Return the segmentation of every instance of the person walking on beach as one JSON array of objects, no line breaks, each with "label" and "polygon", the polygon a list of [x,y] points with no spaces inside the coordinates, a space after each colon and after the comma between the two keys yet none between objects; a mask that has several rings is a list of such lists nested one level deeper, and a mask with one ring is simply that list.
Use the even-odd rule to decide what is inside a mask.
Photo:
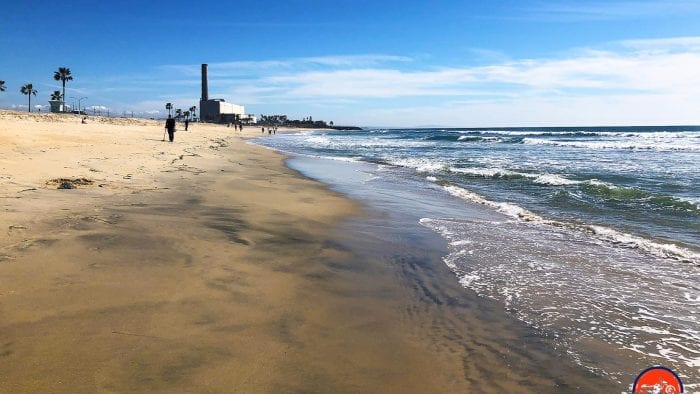
[{"label": "person walking on beach", "polygon": [[166,119],[165,128],[167,131],[169,136],[169,140],[171,143],[174,141],[175,125],[175,121],[172,117],[172,115],[169,115],[167,121]]},{"label": "person walking on beach", "polygon": [[188,131],[189,119],[185,119],[184,123],[185,125],[185,131]]}]

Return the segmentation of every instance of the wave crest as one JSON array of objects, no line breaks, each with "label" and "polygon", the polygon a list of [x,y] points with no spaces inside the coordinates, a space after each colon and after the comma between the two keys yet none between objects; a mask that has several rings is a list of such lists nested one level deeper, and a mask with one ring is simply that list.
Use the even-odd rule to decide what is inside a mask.
[{"label": "wave crest", "polygon": [[515,204],[504,202],[496,202],[489,200],[478,194],[454,185],[445,185],[445,190],[452,195],[468,201],[490,207],[514,219],[546,225],[586,232],[601,240],[625,247],[640,249],[659,257],[669,258],[700,265],[700,254],[689,249],[673,244],[661,243],[602,226],[570,223],[547,219]]}]

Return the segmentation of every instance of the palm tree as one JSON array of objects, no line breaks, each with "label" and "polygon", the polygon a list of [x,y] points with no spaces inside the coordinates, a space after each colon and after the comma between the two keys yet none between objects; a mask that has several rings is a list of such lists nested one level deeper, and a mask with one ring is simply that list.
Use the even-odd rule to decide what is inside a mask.
[{"label": "palm tree", "polygon": [[192,117],[195,117],[196,115],[196,111],[197,107],[195,106],[193,106],[189,108],[190,114],[191,112]]},{"label": "palm tree", "polygon": [[65,91],[66,81],[72,81],[73,77],[71,75],[71,71],[69,68],[65,67],[59,67],[57,71],[54,74],[54,80],[63,82],[62,83],[62,100],[65,101]]},{"label": "palm tree", "polygon": [[0,92],[2,92],[6,90],[5,83],[5,81],[0,80]]},{"label": "palm tree", "polygon": [[61,92],[59,91],[54,91],[51,95],[51,99],[52,101],[56,101],[61,100]]},{"label": "palm tree", "polygon": [[171,111],[173,107],[172,103],[166,103],[165,108],[168,110],[169,116],[171,115]]},{"label": "palm tree", "polygon": [[182,110],[178,108],[178,109],[175,110],[176,115],[176,119],[180,119],[182,115]]},{"label": "palm tree", "polygon": [[22,94],[27,95],[28,95],[29,101],[28,105],[29,103],[28,111],[31,112],[31,95],[37,96],[36,95],[38,92],[34,89],[32,84],[30,83],[23,85],[20,90]]},{"label": "palm tree", "polygon": [[185,119],[189,120],[190,115],[190,111],[184,111],[183,114],[185,118]]}]

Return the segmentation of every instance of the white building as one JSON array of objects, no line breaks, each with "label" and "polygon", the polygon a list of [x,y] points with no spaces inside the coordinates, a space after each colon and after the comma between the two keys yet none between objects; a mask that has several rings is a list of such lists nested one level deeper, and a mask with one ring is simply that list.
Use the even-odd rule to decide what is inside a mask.
[{"label": "white building", "polygon": [[199,107],[200,111],[200,119],[204,122],[225,123],[236,122],[240,121],[245,115],[245,111],[244,106],[225,102],[225,99],[209,99],[208,84],[208,64],[202,64],[202,94]]}]

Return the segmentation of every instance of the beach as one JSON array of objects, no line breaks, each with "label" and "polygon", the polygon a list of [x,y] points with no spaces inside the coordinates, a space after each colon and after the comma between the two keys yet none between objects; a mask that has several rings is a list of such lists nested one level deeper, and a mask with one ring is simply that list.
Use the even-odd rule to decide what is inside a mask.
[{"label": "beach", "polygon": [[[0,314],[0,392],[609,392],[610,383],[573,363],[550,346],[548,338],[504,312],[501,304],[464,289],[443,261],[447,244],[428,228],[403,238],[402,225],[285,166],[285,157],[275,151],[247,143],[248,138],[263,136],[258,127],[247,127],[240,133],[224,126],[192,123],[188,132],[179,124],[174,143],[163,142],[163,121],[90,117],[85,125],[77,117],[0,111]],[[75,189],[58,189],[59,184],[70,181]]]}]

